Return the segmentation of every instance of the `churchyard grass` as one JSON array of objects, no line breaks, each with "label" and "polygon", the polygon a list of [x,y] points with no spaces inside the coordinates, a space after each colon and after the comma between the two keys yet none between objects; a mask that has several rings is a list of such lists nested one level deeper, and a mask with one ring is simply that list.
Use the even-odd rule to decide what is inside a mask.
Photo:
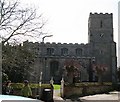
[{"label": "churchyard grass", "polygon": [[54,86],[54,90],[59,90],[60,89],[60,85],[56,84],[52,85]]}]

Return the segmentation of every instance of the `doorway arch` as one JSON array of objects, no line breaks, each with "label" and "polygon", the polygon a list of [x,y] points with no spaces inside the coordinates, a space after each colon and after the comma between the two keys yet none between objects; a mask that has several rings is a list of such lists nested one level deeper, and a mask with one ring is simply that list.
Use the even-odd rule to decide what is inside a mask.
[{"label": "doorway arch", "polygon": [[59,62],[57,61],[51,61],[50,64],[50,77],[53,77],[55,83],[58,83],[59,81],[60,76],[59,69]]}]

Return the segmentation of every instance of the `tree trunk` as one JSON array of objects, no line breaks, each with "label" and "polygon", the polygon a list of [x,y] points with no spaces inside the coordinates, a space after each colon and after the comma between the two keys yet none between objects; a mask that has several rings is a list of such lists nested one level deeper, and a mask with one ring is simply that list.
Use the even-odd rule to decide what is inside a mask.
[{"label": "tree trunk", "polygon": [[73,73],[71,72],[69,73],[68,74],[68,83],[72,84],[73,82]]},{"label": "tree trunk", "polygon": [[100,75],[102,74],[98,75],[98,81],[101,85],[103,83],[102,79],[102,75]]}]

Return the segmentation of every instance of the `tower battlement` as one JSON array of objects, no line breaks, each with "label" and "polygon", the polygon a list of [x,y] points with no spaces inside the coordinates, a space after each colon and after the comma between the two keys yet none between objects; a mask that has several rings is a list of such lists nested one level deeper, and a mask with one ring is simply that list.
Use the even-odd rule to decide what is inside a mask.
[{"label": "tower battlement", "polygon": [[97,12],[93,13],[91,11],[90,16],[91,17],[98,17],[96,16],[101,17],[106,17],[104,16],[108,17],[108,16],[112,17],[113,13],[101,13],[103,12],[99,13],[95,13]]}]

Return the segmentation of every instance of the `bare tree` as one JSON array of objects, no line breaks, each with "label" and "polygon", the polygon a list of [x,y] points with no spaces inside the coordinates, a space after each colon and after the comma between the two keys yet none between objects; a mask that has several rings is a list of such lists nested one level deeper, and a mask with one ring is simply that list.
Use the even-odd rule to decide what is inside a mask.
[{"label": "bare tree", "polygon": [[44,27],[45,23],[45,22],[42,21],[42,14],[38,15],[36,12],[36,9],[30,8],[23,8],[20,6],[20,2],[16,1],[14,2],[11,0],[10,1],[4,0],[0,0],[0,38],[2,38],[2,42],[4,45],[4,43],[12,41],[18,39],[22,37],[28,37],[37,38],[35,37],[39,38],[42,33],[41,29]]},{"label": "bare tree", "polygon": [[[82,67],[79,62],[78,60],[70,59],[66,59],[64,63],[64,68],[66,69],[67,73],[68,81],[67,79],[68,83],[74,83],[74,79],[75,77],[79,78],[80,77],[79,73],[80,75],[80,68]],[[78,81],[79,83],[79,80]]]}]

